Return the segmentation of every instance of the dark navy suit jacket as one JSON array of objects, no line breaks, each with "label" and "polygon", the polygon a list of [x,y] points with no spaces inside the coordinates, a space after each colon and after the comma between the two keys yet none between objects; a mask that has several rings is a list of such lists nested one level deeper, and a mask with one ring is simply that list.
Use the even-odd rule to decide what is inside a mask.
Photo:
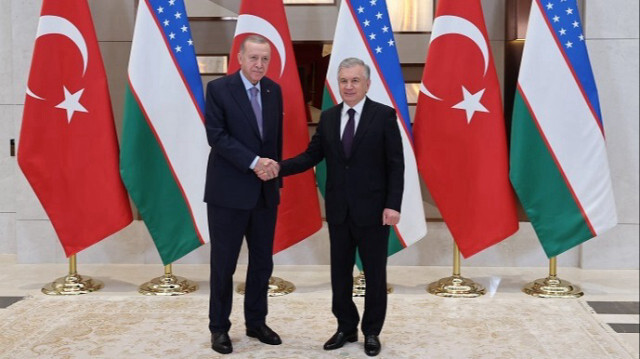
[{"label": "dark navy suit jacket", "polygon": [[397,122],[395,110],[390,107],[373,101],[367,98],[365,102],[355,135],[350,157],[346,158],[341,141],[340,126],[342,103],[323,111],[316,131],[306,151],[295,157],[281,162],[280,175],[284,176],[302,172],[318,164],[322,159],[326,159],[327,173],[325,197],[326,219],[329,224],[341,224],[348,217],[360,226],[371,225],[381,225],[384,207],[400,212],[404,182],[404,162],[402,141]]},{"label": "dark navy suit jacket", "polygon": [[282,124],[283,118],[282,93],[278,84],[265,77],[260,81],[263,122],[263,135],[261,139],[255,116],[239,72],[209,82],[207,86],[207,96],[205,117],[207,137],[211,150],[208,161],[207,174],[204,201],[211,205],[236,209],[251,209],[255,207],[262,192],[266,206],[275,207],[279,202],[280,180],[261,181],[249,167],[256,156],[270,158],[280,162],[282,154]]}]

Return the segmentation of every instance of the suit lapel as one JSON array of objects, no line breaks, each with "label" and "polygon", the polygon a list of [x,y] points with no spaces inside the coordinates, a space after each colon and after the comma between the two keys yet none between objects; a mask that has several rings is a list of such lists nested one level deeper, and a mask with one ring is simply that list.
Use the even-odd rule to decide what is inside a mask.
[{"label": "suit lapel", "polygon": [[[253,112],[251,104],[248,97],[247,92],[241,79],[239,71],[233,75],[230,82],[228,86],[231,94],[238,106],[242,111],[245,115],[245,119],[250,127],[259,138],[261,137],[259,131],[256,118]],[[264,108],[263,113],[264,115]]]},{"label": "suit lapel", "polygon": [[342,109],[345,103],[341,103],[341,104],[334,107],[335,112],[332,116],[332,122],[330,128],[329,127],[331,137],[330,141],[334,144],[332,147],[336,148],[339,154],[339,158],[346,160],[347,159],[345,154],[343,145],[341,139],[341,121]]},{"label": "suit lapel", "polygon": [[356,129],[351,151],[352,158],[358,147],[370,126],[373,121],[373,114],[371,111],[371,106],[370,101],[367,96],[364,104],[357,128]]},{"label": "suit lapel", "polygon": [[261,91],[260,91],[262,107],[263,129],[263,139],[270,138],[268,134],[271,134],[274,126],[277,124],[277,117],[273,117],[272,115],[277,113],[276,105],[270,84],[263,80],[262,79],[260,83]]}]

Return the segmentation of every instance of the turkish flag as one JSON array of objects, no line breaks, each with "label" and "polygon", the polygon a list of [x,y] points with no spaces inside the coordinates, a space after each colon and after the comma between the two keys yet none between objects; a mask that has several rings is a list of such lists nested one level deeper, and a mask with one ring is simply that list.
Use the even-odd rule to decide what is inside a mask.
[{"label": "turkish flag", "polygon": [[480,0],[439,0],[436,12],[414,122],[414,138],[418,167],[432,196],[463,256],[468,257],[512,235],[518,228],[515,197],[508,176],[508,157],[505,126],[499,84],[485,26]]},{"label": "turkish flag", "polygon": [[[241,3],[235,36],[230,54],[229,74],[237,71],[240,67],[237,57],[242,41],[251,34],[258,34],[269,40],[271,49],[271,60],[266,76],[279,84],[282,88],[284,113],[283,128],[283,158],[290,158],[306,150],[309,140],[305,104],[283,3],[281,0],[271,0],[255,1],[245,0]],[[274,254],[303,240],[319,230],[322,224],[315,178],[312,169],[301,174],[285,177],[282,190],[275,232]]]},{"label": "turkish flag", "polygon": [[18,150],[18,163],[49,217],[68,257],[123,228],[133,220],[127,194],[119,176],[118,155],[119,151],[105,72],[87,0],[44,0],[41,13],[28,83]]}]

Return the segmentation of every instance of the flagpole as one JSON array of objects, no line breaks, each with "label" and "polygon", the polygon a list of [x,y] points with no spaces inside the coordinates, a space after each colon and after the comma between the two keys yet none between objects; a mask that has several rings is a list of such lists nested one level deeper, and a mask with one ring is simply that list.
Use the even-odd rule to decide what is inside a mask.
[{"label": "flagpole", "polygon": [[432,294],[443,297],[460,298],[473,298],[485,294],[485,288],[468,278],[461,277],[460,262],[460,252],[458,247],[454,241],[453,262],[453,275],[449,277],[443,278],[435,282],[430,283],[427,288],[427,291]]},{"label": "flagpole", "polygon": [[[293,283],[278,277],[271,276],[269,280],[268,291],[268,297],[276,297],[286,295],[291,293],[295,291],[296,287]],[[246,294],[245,293],[246,283],[240,283],[236,288],[236,292],[242,295]]]},{"label": "flagpole", "polygon": [[545,278],[541,278],[529,283],[523,287],[522,291],[529,295],[542,298],[577,298],[583,296],[583,293],[578,286],[572,285],[570,282],[557,278],[557,257],[553,256],[549,261],[549,276]]},{"label": "flagpole", "polygon": [[365,276],[363,271],[360,271],[358,275],[353,278],[353,285],[352,296],[355,297],[364,297],[366,292],[366,283]]},{"label": "flagpole", "polygon": [[[353,278],[353,284],[352,297],[364,297],[366,293],[366,281],[364,271],[360,271],[358,275]],[[387,294],[393,293],[393,287],[387,283]]]},{"label": "flagpole", "polygon": [[77,265],[76,254],[69,256],[69,272],[67,276],[59,278],[43,287],[42,292],[47,295],[76,295],[85,294],[99,290],[104,287],[102,281],[95,280],[88,276],[82,276],[77,273]]},{"label": "flagpole", "polygon": [[197,283],[182,277],[174,276],[172,272],[172,264],[164,265],[164,275],[153,279],[139,286],[139,293],[151,296],[174,296],[187,294],[196,291],[198,287]]}]

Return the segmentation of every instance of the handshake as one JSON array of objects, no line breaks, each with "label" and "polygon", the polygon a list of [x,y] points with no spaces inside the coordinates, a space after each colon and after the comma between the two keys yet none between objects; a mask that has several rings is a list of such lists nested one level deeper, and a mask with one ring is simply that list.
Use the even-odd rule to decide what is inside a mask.
[{"label": "handshake", "polygon": [[266,181],[276,178],[278,175],[280,168],[279,164],[275,160],[267,158],[259,158],[257,163],[253,170],[254,172],[261,180]]}]

